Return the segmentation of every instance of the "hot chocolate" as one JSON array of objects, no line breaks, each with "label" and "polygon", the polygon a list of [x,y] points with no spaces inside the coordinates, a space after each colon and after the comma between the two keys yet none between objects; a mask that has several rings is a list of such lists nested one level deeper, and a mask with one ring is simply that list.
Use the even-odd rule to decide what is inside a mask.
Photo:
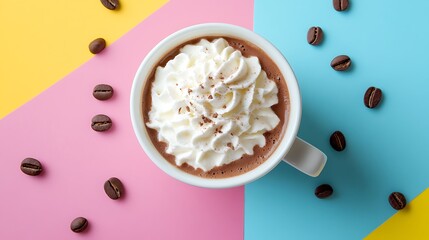
[{"label": "hot chocolate", "polygon": [[[226,37],[210,36],[187,42],[173,49],[155,66],[143,91],[143,117],[148,134],[153,144],[163,157],[173,165],[188,173],[205,178],[225,178],[239,175],[254,169],[265,161],[276,148],[282,137],[287,124],[290,107],[288,91],[284,78],[277,66],[266,53],[251,43],[240,39]],[[192,65],[193,71],[191,75],[182,69]],[[212,57],[201,65],[201,58]],[[162,78],[161,83],[156,79]]]}]

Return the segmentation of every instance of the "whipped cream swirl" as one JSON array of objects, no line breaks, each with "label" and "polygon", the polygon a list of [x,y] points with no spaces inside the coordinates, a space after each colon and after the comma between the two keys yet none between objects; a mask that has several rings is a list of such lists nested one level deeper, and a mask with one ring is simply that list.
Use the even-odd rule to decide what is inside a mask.
[{"label": "whipped cream swirl", "polygon": [[180,53],[167,63],[165,67],[157,67],[151,89],[152,103],[147,126],[158,131],[158,140],[168,143],[166,152],[175,156],[175,162],[179,166],[185,163],[193,167],[208,171],[217,166],[223,165],[239,159],[245,154],[252,155],[254,146],[265,146],[266,140],[263,134],[275,128],[280,120],[270,107],[278,103],[278,89],[274,81],[268,79],[266,73],[262,69],[257,57],[243,57],[241,52],[231,47],[225,39],[219,38],[210,42],[204,39],[193,45],[189,44],[180,49]]}]

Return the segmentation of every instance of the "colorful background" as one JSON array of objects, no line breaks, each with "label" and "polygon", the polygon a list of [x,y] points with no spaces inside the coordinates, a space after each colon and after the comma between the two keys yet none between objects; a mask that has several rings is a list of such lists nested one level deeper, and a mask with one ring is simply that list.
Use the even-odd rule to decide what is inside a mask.
[{"label": "colorful background", "polygon": [[[122,0],[120,10],[110,12],[97,1],[81,1],[5,1],[0,9],[0,120],[0,150],[2,193],[0,208],[0,239],[312,239],[426,239],[429,233],[428,185],[429,153],[426,148],[429,138],[426,121],[429,117],[426,95],[429,84],[429,78],[426,72],[429,30],[426,26],[429,2],[421,0],[406,2],[360,0],[352,1],[348,12],[335,12],[330,1],[203,0],[199,1],[183,0]],[[303,99],[303,117],[299,135],[324,151],[329,156],[326,168],[318,178],[307,177],[286,164],[281,164],[265,177],[244,187],[222,190],[203,189],[186,185],[167,176],[152,164],[140,147],[134,135],[129,117],[129,94],[134,74],[143,58],[154,45],[169,34],[184,27],[202,22],[226,22],[252,29],[274,43],[288,59],[298,77]],[[125,197],[117,202],[106,197],[102,184],[111,176],[120,177],[126,188]],[[27,157],[39,158],[45,168],[44,174],[36,177],[25,176],[19,169],[20,162]],[[363,94],[370,85],[381,88],[385,97],[377,109],[367,109],[363,104]],[[99,112],[109,115],[115,123],[111,132],[99,133],[90,129],[90,119]],[[103,103],[92,98],[92,88],[99,83],[111,84],[115,90],[115,97]],[[335,72],[328,65],[334,56],[347,53],[353,60],[353,68],[347,72]],[[393,191],[401,191],[410,202],[404,210],[397,212],[390,207],[386,198]],[[347,138],[347,149],[336,153],[329,145],[329,135],[336,130],[341,130]],[[321,26],[326,37],[321,46],[311,46],[306,41],[307,29],[312,26]],[[72,219],[84,215],[90,222],[89,230],[81,234],[72,233],[69,228]],[[94,57],[87,49],[88,42],[98,37],[106,38],[109,47]],[[316,199],[312,191],[321,183],[330,183],[334,188],[334,195],[328,199]]]}]

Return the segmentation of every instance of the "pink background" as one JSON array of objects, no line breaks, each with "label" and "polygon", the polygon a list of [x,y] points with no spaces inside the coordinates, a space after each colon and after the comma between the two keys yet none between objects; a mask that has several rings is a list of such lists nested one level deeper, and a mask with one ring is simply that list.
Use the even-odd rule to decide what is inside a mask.
[{"label": "pink background", "polygon": [[[251,29],[253,25],[253,1],[202,0],[198,1],[184,0],[172,0],[116,42],[112,44],[102,53],[96,56],[34,99],[0,121],[0,158],[2,162],[0,178],[2,185],[2,198],[0,206],[0,239],[243,239],[244,187],[224,190],[203,189],[183,184],[161,172],[147,157],[139,145],[133,133],[129,115],[129,95],[133,77],[140,63],[148,51],[160,40],[176,30],[194,24],[206,22],[225,22],[240,25]],[[104,182],[111,176],[117,176],[125,185],[126,193],[123,199],[115,201],[107,197],[103,189]],[[20,162],[27,157],[33,157],[40,160],[44,167],[43,175],[35,177],[24,175],[19,168]],[[114,124],[110,132],[94,132],[90,127],[91,118],[98,113],[109,115]],[[92,89],[98,83],[106,83],[113,86],[115,94],[112,99],[102,102],[93,98]],[[85,216],[90,222],[89,230],[81,234],[72,233],[69,228],[70,222],[77,216]]]}]

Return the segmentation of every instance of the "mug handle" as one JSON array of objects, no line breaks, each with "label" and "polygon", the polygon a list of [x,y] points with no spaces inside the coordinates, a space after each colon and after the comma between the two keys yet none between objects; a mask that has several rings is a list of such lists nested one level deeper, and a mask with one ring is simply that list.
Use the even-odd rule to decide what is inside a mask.
[{"label": "mug handle", "polygon": [[303,140],[297,137],[296,138],[291,148],[284,158],[283,161],[289,164],[295,168],[308,175],[313,177],[317,177],[323,169],[327,161],[327,156],[321,151],[317,148]]}]

